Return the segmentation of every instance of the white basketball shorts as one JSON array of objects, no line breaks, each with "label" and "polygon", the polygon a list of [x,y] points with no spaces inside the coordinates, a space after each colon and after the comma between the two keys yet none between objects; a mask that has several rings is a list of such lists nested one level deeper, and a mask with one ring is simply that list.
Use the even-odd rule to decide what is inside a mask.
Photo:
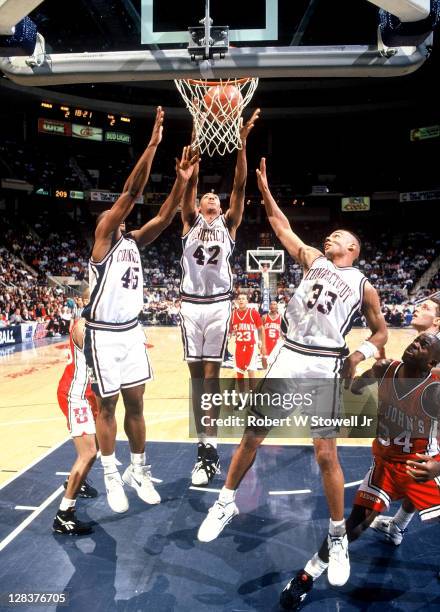
[{"label": "white basketball shorts", "polygon": [[84,352],[89,370],[89,375],[93,391],[100,397],[109,397],[116,394],[122,389],[141,385],[152,378],[152,372],[147,352],[147,342],[141,325],[137,324],[133,329],[120,331],[97,329],[86,327],[84,342]]},{"label": "white basketball shorts", "polygon": [[222,362],[227,343],[232,306],[230,300],[211,303],[194,303],[186,301],[182,302],[180,311],[182,339],[184,348],[184,359],[189,362],[202,361],[209,361]]},{"label": "white basketball shorts", "polygon": [[[286,398],[291,399],[296,393],[308,399],[297,412],[310,416],[321,417],[332,420],[340,416],[342,405],[342,387],[340,375],[343,362],[343,357],[311,355],[303,354],[282,346],[279,350],[259,389],[263,393],[268,393],[274,399],[266,405],[250,411],[261,416],[267,416],[271,418],[280,418],[289,414],[293,410],[283,408],[283,399],[278,404],[278,398]],[[312,437],[335,437],[340,428],[330,425],[318,425],[310,427]]]}]

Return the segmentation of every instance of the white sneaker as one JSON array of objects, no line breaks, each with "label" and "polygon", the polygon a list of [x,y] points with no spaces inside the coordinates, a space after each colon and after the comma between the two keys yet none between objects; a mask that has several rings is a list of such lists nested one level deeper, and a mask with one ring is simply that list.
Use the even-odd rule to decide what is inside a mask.
[{"label": "white sneaker", "polygon": [[403,539],[404,534],[406,531],[399,528],[394,521],[392,517],[382,515],[378,515],[373,521],[370,526],[374,530],[383,535],[385,540],[392,543],[396,546],[400,545]]},{"label": "white sneaker", "polygon": [[130,464],[125,471],[122,477],[124,483],[134,488],[141,499],[148,504],[158,504],[161,502],[161,498],[159,494],[155,489],[151,477],[150,466],[140,466],[135,468]]},{"label": "white sneaker", "polygon": [[329,558],[328,573],[328,580],[331,585],[336,586],[343,586],[348,581],[350,574],[350,565],[348,551],[348,540],[346,535],[340,536],[333,536],[329,534],[328,537]]},{"label": "white sneaker", "polygon": [[124,492],[123,483],[120,475],[117,471],[110,474],[104,475],[104,479],[107,493],[107,500],[110,507],[114,512],[123,513],[127,511],[129,507],[128,499]]},{"label": "white sneaker", "polygon": [[238,508],[234,502],[224,503],[217,500],[211,508],[210,508],[207,516],[199,528],[197,536],[199,541],[206,542],[212,541],[218,537],[223,530],[239,512]]}]

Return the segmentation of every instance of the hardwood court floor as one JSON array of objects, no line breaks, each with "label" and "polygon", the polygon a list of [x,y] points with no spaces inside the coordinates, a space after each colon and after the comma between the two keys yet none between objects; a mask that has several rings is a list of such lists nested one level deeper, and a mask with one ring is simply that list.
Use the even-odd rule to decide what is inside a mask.
[{"label": "hardwood court floor", "polygon": [[[65,420],[57,405],[56,388],[66,362],[67,342],[63,341],[56,344],[13,353],[0,356],[0,484],[10,479],[19,471],[68,437]],[[155,378],[147,384],[145,396],[145,413],[147,424],[147,439],[168,442],[188,440],[188,406],[189,382],[187,366],[184,362],[179,328],[161,328],[153,327],[148,329],[148,342],[152,345],[149,351]],[[412,329],[390,330],[390,337],[386,348],[388,356],[399,358],[404,348],[415,335]],[[366,329],[355,329],[347,337],[351,350],[370,334]],[[126,440],[123,428],[123,407],[120,401],[117,408],[118,439]],[[310,440],[280,440],[272,438],[270,443],[307,444]],[[369,444],[367,440],[352,440],[344,443],[359,444]],[[226,369],[221,371],[224,377],[233,376],[233,371]],[[370,365],[364,363],[361,371]]]}]

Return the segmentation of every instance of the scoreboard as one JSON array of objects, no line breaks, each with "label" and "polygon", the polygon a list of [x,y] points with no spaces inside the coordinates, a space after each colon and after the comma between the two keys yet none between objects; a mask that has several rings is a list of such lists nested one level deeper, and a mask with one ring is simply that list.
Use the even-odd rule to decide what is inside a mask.
[{"label": "scoreboard", "polygon": [[133,119],[127,116],[110,113],[106,113],[78,107],[52,103],[53,102],[42,101],[40,104],[40,114],[47,118],[62,121],[67,121],[84,125],[99,127],[106,129],[119,129],[130,130],[133,125]]}]

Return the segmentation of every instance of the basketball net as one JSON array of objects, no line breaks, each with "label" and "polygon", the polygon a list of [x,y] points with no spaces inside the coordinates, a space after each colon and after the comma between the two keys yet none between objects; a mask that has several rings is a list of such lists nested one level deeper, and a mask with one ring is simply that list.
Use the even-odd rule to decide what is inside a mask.
[{"label": "basketball net", "polygon": [[[216,153],[222,156],[237,149],[241,149],[240,130],[242,122],[241,116],[244,109],[250,101],[258,84],[258,78],[250,77],[251,78],[231,79],[214,81],[187,79],[175,80],[176,86],[193,118],[194,126],[194,139],[191,147],[199,150],[201,154],[206,153],[211,157]],[[222,94],[222,90],[227,86],[234,86],[238,91],[238,95],[231,98]],[[211,95],[213,88],[217,88],[217,95]]]}]

